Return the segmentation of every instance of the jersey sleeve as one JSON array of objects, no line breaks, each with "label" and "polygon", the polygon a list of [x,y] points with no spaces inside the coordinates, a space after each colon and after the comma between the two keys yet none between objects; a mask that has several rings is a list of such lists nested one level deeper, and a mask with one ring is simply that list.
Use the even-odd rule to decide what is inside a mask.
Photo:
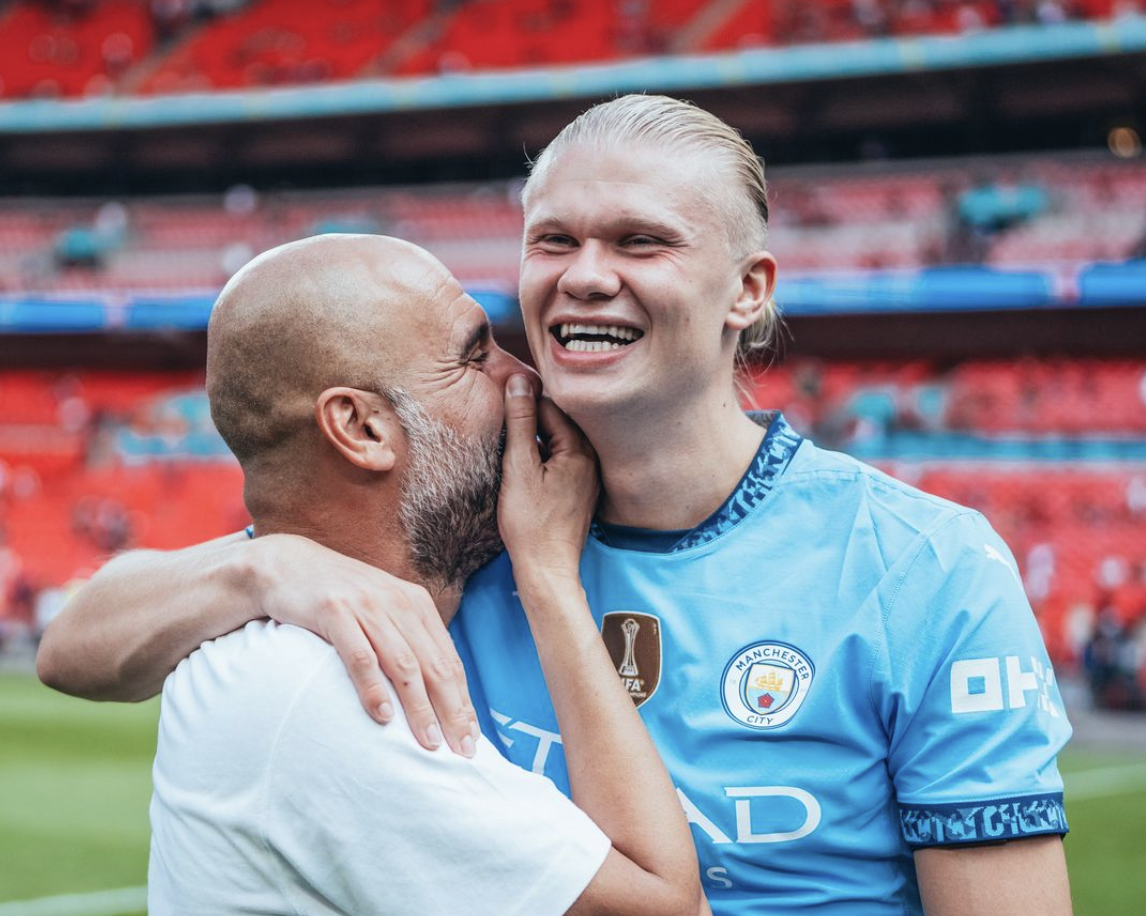
[{"label": "jersey sleeve", "polygon": [[[460,912],[482,916],[555,916],[568,910],[592,879],[612,846],[592,820],[544,779],[508,763],[484,737],[473,760],[462,758],[444,747],[431,754],[417,744],[402,714],[382,728],[361,712],[341,664],[332,658],[325,672],[300,698],[281,731],[267,773],[263,823],[264,840],[281,866],[283,888],[300,913],[386,914],[390,916]],[[353,715],[331,715],[335,703],[353,710]]]},{"label": "jersey sleeve", "polygon": [[889,770],[896,792],[903,835],[910,848],[996,842],[1044,834],[1064,834],[1068,831],[1056,756],[1071,734],[1053,671],[1011,553],[980,514],[968,512],[949,519],[921,543],[894,578],[894,591],[886,604],[884,657],[874,685],[874,697],[889,734]]}]

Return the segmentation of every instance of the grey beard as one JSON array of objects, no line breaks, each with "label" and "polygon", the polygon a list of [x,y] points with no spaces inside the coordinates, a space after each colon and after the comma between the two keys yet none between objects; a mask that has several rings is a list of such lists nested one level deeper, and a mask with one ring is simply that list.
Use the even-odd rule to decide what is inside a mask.
[{"label": "grey beard", "polygon": [[497,522],[497,500],[501,477],[501,457],[504,447],[504,434],[489,442],[460,434],[429,415],[409,394],[393,387],[386,392],[404,428],[408,442],[408,466],[404,476],[399,511],[400,520],[406,532],[411,561],[417,574],[429,585],[460,588],[467,578],[503,550]]}]

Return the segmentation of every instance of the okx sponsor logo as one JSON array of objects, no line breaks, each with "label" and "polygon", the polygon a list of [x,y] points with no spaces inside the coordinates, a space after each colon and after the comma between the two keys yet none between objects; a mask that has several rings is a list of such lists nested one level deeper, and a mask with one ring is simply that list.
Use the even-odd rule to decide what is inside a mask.
[{"label": "okx sponsor logo", "polygon": [[1011,656],[956,660],[952,665],[950,677],[951,707],[953,713],[961,714],[1023,709],[1031,702],[1054,719],[1061,714],[1052,698],[1052,690],[1055,680],[1054,668],[1034,657],[1028,658],[1029,666],[1018,656]]}]

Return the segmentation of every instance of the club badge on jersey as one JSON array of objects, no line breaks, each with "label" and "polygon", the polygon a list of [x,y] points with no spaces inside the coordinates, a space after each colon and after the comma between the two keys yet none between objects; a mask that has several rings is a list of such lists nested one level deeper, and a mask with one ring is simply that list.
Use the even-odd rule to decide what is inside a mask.
[{"label": "club badge on jersey", "polygon": [[815,667],[807,655],[795,647],[782,642],[764,641],[745,646],[726,665],[722,678],[722,701],[727,714],[742,725],[755,729],[772,729],[783,725],[794,717],[805,700],[814,679]]}]

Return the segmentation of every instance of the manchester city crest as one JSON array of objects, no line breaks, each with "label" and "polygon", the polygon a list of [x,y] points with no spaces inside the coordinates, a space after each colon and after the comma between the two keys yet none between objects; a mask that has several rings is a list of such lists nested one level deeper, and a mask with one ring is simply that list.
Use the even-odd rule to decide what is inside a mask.
[{"label": "manchester city crest", "polygon": [[729,662],[722,677],[722,699],[725,710],[737,722],[754,729],[776,728],[788,722],[796,713],[806,697],[814,677],[815,669],[810,659],[801,650],[785,643],[766,641],[750,645],[739,651]]}]

